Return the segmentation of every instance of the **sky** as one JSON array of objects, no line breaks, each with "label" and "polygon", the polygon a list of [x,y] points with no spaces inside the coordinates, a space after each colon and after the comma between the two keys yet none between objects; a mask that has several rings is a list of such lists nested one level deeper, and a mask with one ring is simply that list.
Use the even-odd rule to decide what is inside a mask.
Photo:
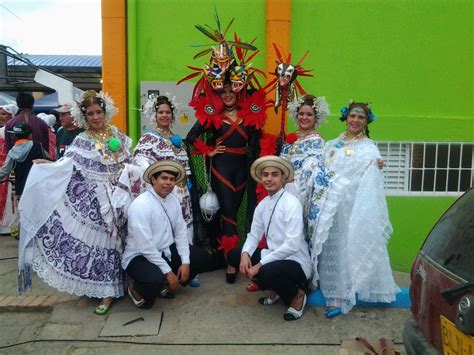
[{"label": "sky", "polygon": [[101,55],[102,50],[101,25],[101,0],[0,0],[0,44],[12,47],[17,52],[28,54]]}]

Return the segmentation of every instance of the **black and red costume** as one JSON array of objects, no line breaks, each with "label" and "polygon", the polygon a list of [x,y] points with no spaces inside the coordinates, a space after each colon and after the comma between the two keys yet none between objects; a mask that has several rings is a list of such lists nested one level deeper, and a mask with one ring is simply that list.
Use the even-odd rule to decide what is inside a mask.
[{"label": "black and red costume", "polygon": [[[220,217],[217,221],[218,232],[213,228],[208,228],[207,232],[215,235],[210,237],[210,245],[226,253],[237,245],[239,241],[237,226],[237,215],[246,191],[247,193],[245,232],[249,228],[256,203],[255,194],[255,184],[250,177],[249,168],[252,163],[258,156],[258,143],[265,118],[265,96],[263,91],[257,91],[250,95],[245,95],[243,99],[237,100],[237,112],[236,117],[227,116],[223,105],[217,94],[210,92],[205,96],[200,96],[192,100],[190,105],[196,109],[197,122],[191,129],[186,138],[187,142],[194,147],[193,155],[202,154],[206,156],[206,166],[211,172],[211,185],[218,198],[220,206]],[[222,154],[217,154],[211,159],[206,155],[214,149],[217,142],[226,147]],[[242,97],[245,93],[241,93],[238,98]],[[217,237],[217,244],[213,239]],[[202,138],[206,136],[206,141]]]}]

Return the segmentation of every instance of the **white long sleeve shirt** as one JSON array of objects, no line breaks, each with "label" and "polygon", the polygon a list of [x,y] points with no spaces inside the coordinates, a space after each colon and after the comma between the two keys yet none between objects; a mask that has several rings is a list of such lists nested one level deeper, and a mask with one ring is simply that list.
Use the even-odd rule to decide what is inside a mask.
[{"label": "white long sleeve shirt", "polygon": [[[279,260],[292,260],[298,262],[301,266],[307,278],[309,278],[311,273],[311,264],[308,243],[304,240],[303,229],[303,213],[301,204],[295,196],[282,189],[272,196],[268,196],[261,201],[256,208],[254,214],[250,232],[248,233],[246,241],[242,249],[242,253],[246,252],[251,256],[254,252],[263,234],[266,233],[267,243],[268,249],[262,249],[260,264],[264,265],[271,262]],[[273,211],[273,215],[270,223],[270,217]]]},{"label": "white long sleeve shirt", "polygon": [[159,267],[161,271],[165,274],[172,270],[161,254],[170,255],[169,247],[174,243],[176,243],[177,250],[183,264],[190,264],[189,249],[186,224],[182,216],[181,207],[178,200],[174,195],[170,194],[165,198],[161,198],[152,188],[137,197],[130,205],[128,211],[128,235],[125,241],[125,249],[122,258],[122,267],[126,269],[130,261],[137,256],[142,255],[149,261]]}]

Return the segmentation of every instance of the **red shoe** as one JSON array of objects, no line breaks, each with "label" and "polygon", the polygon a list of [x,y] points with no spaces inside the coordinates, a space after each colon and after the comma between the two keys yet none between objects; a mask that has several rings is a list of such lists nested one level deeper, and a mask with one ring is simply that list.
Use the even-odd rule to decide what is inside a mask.
[{"label": "red shoe", "polygon": [[252,282],[247,285],[246,290],[249,292],[255,292],[260,290],[260,288],[256,283]]}]

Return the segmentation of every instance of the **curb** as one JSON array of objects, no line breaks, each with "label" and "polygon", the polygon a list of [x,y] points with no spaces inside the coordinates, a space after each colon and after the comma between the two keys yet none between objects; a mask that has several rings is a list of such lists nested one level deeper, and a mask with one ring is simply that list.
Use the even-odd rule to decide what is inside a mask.
[{"label": "curb", "polygon": [[67,302],[79,300],[80,297],[71,295],[62,295],[55,294],[51,295],[42,295],[0,296],[0,313],[5,312],[51,312],[54,305]]}]

